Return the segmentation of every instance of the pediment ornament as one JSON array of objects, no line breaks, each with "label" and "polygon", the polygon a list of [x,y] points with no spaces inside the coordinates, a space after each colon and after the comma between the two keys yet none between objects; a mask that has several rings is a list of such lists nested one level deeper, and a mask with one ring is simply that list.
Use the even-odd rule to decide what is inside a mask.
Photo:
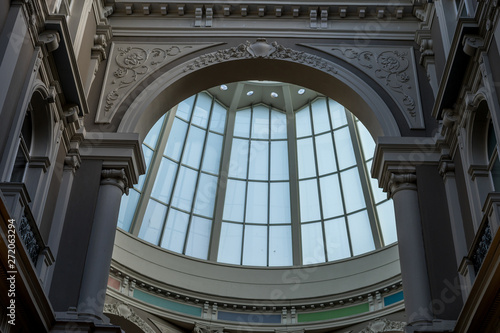
[{"label": "pediment ornament", "polygon": [[115,303],[111,304],[107,303],[104,306],[103,312],[119,316],[124,318],[133,323],[140,328],[143,332],[148,333],[156,333],[147,322],[136,314],[132,308],[127,305],[123,303]]},{"label": "pediment ornament", "polygon": [[392,332],[404,332],[404,327],[405,329],[406,324],[405,322],[393,321],[388,320],[384,318],[385,319],[378,319],[369,323],[367,327],[359,332],[360,333],[371,333]]}]

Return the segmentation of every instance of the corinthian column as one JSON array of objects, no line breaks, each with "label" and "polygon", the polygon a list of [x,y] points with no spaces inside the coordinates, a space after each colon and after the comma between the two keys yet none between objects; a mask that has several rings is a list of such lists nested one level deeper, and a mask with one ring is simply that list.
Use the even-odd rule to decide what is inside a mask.
[{"label": "corinthian column", "polygon": [[417,193],[416,174],[406,173],[408,174],[392,174],[389,182],[390,195],[394,202],[400,260],[402,275],[405,304],[408,325],[412,326],[416,326],[429,324],[432,320],[431,296],[424,247],[420,212]]},{"label": "corinthian column", "polygon": [[120,204],[122,195],[128,192],[128,182],[124,169],[111,169],[109,170],[103,170],[101,174],[101,184],[99,190],[94,218],[87,254],[80,292],[78,310],[80,315],[93,317],[97,319],[101,319],[108,278],[109,269],[111,261]]}]

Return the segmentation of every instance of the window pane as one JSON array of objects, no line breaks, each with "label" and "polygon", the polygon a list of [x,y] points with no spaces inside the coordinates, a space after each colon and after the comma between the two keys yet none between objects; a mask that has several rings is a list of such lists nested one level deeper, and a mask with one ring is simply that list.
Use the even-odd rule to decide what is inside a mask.
[{"label": "window pane", "polygon": [[176,181],[174,193],[172,199],[172,206],[187,211],[191,211],[191,209],[198,172],[185,167],[181,167]]},{"label": "window pane", "polygon": [[322,175],[333,172],[337,170],[332,138],[331,133],[327,133],[315,137],[316,149],[317,156],[318,160],[318,171],[319,175]]},{"label": "window pane", "polygon": [[249,140],[239,139],[234,138],[232,144],[229,169],[228,175],[231,177],[246,179],[247,178],[248,154],[249,144]]},{"label": "window pane", "polygon": [[341,173],[341,178],[346,210],[347,213],[366,207],[366,206],[362,189],[359,176],[358,169],[357,167],[350,169],[345,171]]},{"label": "window pane", "polygon": [[360,138],[362,149],[364,155],[364,159],[365,161],[372,158],[374,153],[375,147],[375,142],[370,134],[364,125],[359,121],[357,121],[357,125],[358,131]]},{"label": "window pane", "polygon": [[132,222],[139,198],[140,194],[135,190],[131,189],[128,196],[123,194],[121,201],[119,212],[118,221],[118,227],[126,231],[129,231]]},{"label": "window pane", "polygon": [[186,234],[189,221],[189,214],[178,211],[174,209],[170,209],[167,220],[161,243],[161,247],[176,252],[181,253],[183,252],[184,242],[186,238]]},{"label": "window pane", "polygon": [[189,231],[185,254],[189,256],[195,257],[201,259],[208,259],[208,251],[210,242],[210,238],[212,225],[212,221],[204,218],[193,216],[192,219]]},{"label": "window pane", "polygon": [[248,182],[247,202],[246,217],[245,222],[256,223],[262,223],[266,224],[267,220],[268,188],[268,184],[261,182]]},{"label": "window pane", "polygon": [[392,200],[389,200],[377,206],[377,211],[382,234],[384,241],[384,245],[386,246],[393,243],[397,241],[397,235],[395,219],[395,213]]},{"label": "window pane", "polygon": [[176,116],[186,120],[187,121],[191,120],[190,119],[191,114],[194,101],[196,95],[193,95],[179,104],[177,109]]},{"label": "window pane", "polygon": [[345,127],[338,130],[334,131],[334,137],[336,150],[339,157],[338,164],[339,162],[339,168],[342,169],[352,166],[356,164],[356,160],[354,154],[354,150],[353,150],[351,138],[348,127]]},{"label": "window pane", "polygon": [[164,220],[167,209],[167,207],[155,201],[150,199],[143,219],[138,237],[153,244],[158,245],[161,229],[163,225]]},{"label": "window pane", "polygon": [[289,180],[288,152],[288,148],[287,141],[271,141],[271,167],[270,174],[271,180]]},{"label": "window pane", "polygon": [[327,246],[327,250],[328,260],[331,261],[343,259],[351,256],[348,238],[347,230],[344,217],[341,218],[325,221],[325,229]]},{"label": "window pane", "polygon": [[322,98],[315,101],[311,104],[312,115],[313,119],[314,133],[316,134],[321,133],[326,131],[330,131],[329,119],[327,111],[326,99]]},{"label": "window pane", "polygon": [[303,224],[301,227],[302,249],[303,263],[307,265],[321,262],[325,262],[325,256],[324,247],[323,234],[320,221],[317,223]]},{"label": "window pane", "polygon": [[291,226],[271,226],[269,232],[269,266],[293,266],[292,247]]},{"label": "window pane", "polygon": [[241,253],[242,239],[243,225],[239,224],[227,223],[222,223],[221,229],[220,242],[217,261],[220,262],[240,265]]},{"label": "window pane", "polygon": [[207,127],[211,106],[212,102],[212,98],[208,95],[204,93],[200,93],[198,97],[191,122],[191,123],[199,126],[205,128]]},{"label": "window pane", "polygon": [[267,266],[267,227],[263,226],[258,226],[247,225],[245,228],[243,256],[243,265],[263,266]]},{"label": "window pane", "polygon": [[337,102],[331,99],[329,99],[329,106],[331,118],[332,126],[334,129],[347,124],[347,118],[346,120],[345,110],[343,106]]},{"label": "window pane", "polygon": [[177,161],[179,161],[184,143],[184,140],[186,135],[188,124],[182,121],[177,118],[175,118],[170,132],[166,147],[165,148],[164,155],[168,156]]},{"label": "window pane", "polygon": [[252,123],[252,133],[251,138],[269,139],[269,108],[261,106],[258,106],[253,108]]},{"label": "window pane", "polygon": [[246,182],[228,179],[227,183],[227,187],[224,205],[223,218],[225,220],[227,220],[239,222],[243,222],[245,198]]},{"label": "window pane", "polygon": [[323,214],[323,218],[329,218],[338,216],[344,214],[342,199],[339,182],[338,176],[339,175],[335,174],[320,178],[321,197],[322,203]]},{"label": "window pane", "polygon": [[150,130],[145,138],[143,143],[146,144],[151,147],[154,148],[156,147],[156,143],[159,136],[162,125],[165,118],[165,115],[160,118]]},{"label": "window pane", "polygon": [[290,223],[291,219],[290,206],[290,197],[289,182],[281,182],[277,183],[270,183],[270,215],[269,217],[270,223]]},{"label": "window pane", "polygon": [[357,255],[371,251],[376,249],[375,248],[369,220],[366,210],[364,210],[355,214],[348,216],[348,222],[351,241],[353,253],[353,255]]},{"label": "window pane", "polygon": [[296,130],[296,134],[297,138],[312,135],[311,128],[311,122],[309,112],[309,106],[307,106],[302,109],[296,112],[295,114]]},{"label": "window pane", "polygon": [[217,186],[217,177],[202,173],[201,172],[197,190],[194,208],[193,212],[197,214],[203,215],[209,217],[213,217],[214,206],[215,202]]},{"label": "window pane", "polygon": [[250,150],[249,173],[248,178],[256,180],[268,180],[268,173],[269,161],[268,163],[269,155],[269,141],[255,141],[251,140]]},{"label": "window pane", "polygon": [[237,111],[235,117],[234,132],[234,136],[249,138],[251,112],[250,109],[244,109],[246,110]]},{"label": "window pane", "polygon": [[301,222],[305,222],[309,221],[318,220],[321,218],[320,212],[318,191],[316,178],[311,180],[299,181],[300,214]]},{"label": "window pane", "polygon": [[299,179],[305,178],[312,177],[316,176],[315,161],[312,138],[306,138],[304,139],[297,140],[298,168]]},{"label": "window pane", "polygon": [[140,190],[142,190],[147,173],[148,172],[150,163],[154,152],[149,148],[145,145],[142,145],[144,158],[145,159],[146,169],[146,173],[142,175],[139,176],[138,183],[135,187]]},{"label": "window pane", "polygon": [[155,180],[151,195],[155,198],[166,203],[168,203],[170,199],[174,182],[175,177],[178,165],[175,163],[164,157],[162,159],[157,176]]},{"label": "window pane", "polygon": [[210,172],[215,174],[219,174],[219,170],[221,155],[223,140],[223,136],[212,133],[208,133],[207,143],[206,144],[203,161],[202,168],[203,171]]},{"label": "window pane", "polygon": [[184,155],[183,153],[182,163],[193,167],[194,168],[198,169],[200,164],[203,148],[205,137],[206,131],[205,131],[194,126],[190,126],[190,127],[186,142],[184,149]]},{"label": "window pane", "polygon": [[287,129],[286,114],[278,111],[272,110],[271,113],[271,139],[286,139],[287,137]]},{"label": "window pane", "polygon": [[215,102],[213,107],[211,119],[210,124],[210,130],[222,134],[224,133],[225,124],[226,116],[226,108],[224,107],[220,104],[216,102]]}]

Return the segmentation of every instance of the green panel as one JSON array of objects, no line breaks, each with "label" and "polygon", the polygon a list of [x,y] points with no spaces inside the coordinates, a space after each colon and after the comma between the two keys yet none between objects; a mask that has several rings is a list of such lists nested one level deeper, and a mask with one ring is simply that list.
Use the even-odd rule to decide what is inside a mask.
[{"label": "green panel", "polygon": [[369,310],[369,303],[364,303],[355,306],[338,309],[326,311],[312,313],[308,313],[298,314],[298,322],[306,322],[326,320],[344,317],[350,316],[370,311]]},{"label": "green panel", "polygon": [[135,289],[133,294],[134,298],[159,307],[178,312],[194,316],[201,317],[202,312],[201,308],[175,302],[162,298],[143,292],[139,290]]}]

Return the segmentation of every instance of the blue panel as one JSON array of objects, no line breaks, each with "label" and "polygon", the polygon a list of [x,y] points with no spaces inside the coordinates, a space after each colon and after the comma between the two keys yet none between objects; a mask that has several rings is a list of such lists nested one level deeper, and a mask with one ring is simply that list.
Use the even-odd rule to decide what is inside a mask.
[{"label": "blue panel", "polygon": [[244,323],[261,324],[281,324],[281,315],[268,315],[255,313],[255,314],[236,313],[230,312],[218,311],[218,320],[222,320],[238,322]]},{"label": "blue panel", "polygon": [[404,300],[403,294],[403,290],[399,292],[389,296],[384,297],[384,306],[387,306],[403,300]]}]

